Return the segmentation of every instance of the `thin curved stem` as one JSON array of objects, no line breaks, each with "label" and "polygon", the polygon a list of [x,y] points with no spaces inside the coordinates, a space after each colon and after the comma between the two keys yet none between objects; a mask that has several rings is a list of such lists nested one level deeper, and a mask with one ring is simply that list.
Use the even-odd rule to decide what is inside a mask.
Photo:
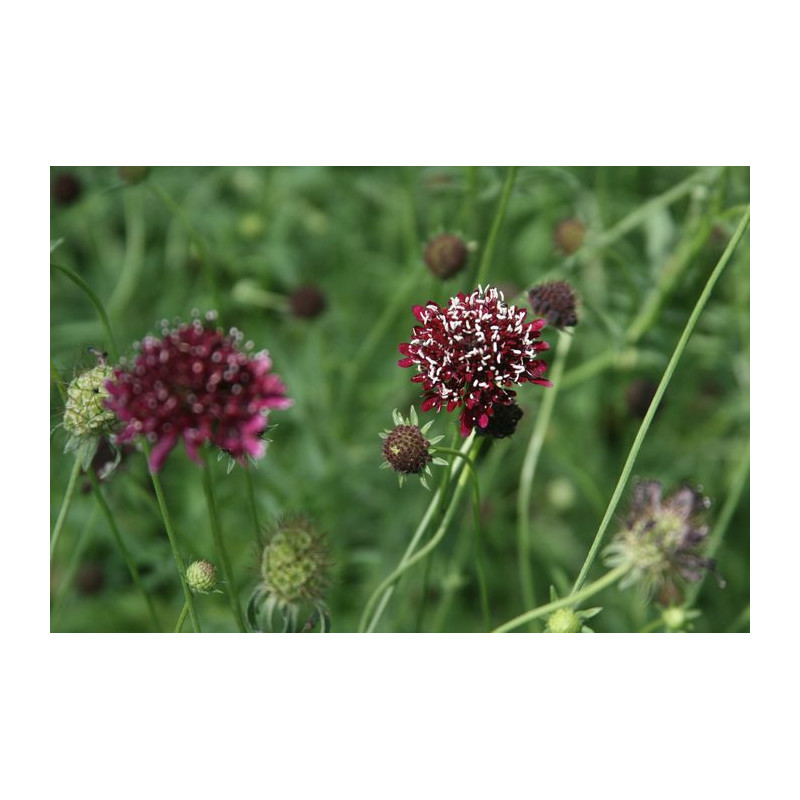
[{"label": "thin curved stem", "polygon": [[519,575],[524,607],[535,607],[535,589],[530,560],[530,534],[529,519],[533,482],[539,458],[552,414],[572,339],[572,335],[560,330],[557,345],[549,377],[554,386],[545,392],[542,402],[525,456],[520,474],[519,488],[517,498],[517,540]]},{"label": "thin curved stem", "polygon": [[491,617],[485,563],[483,556],[483,545],[480,519],[481,505],[479,483],[479,479],[474,462],[482,442],[478,440],[471,456],[467,456],[459,450],[437,447],[437,453],[446,453],[462,458],[472,474],[473,492],[473,519],[474,547],[477,573],[484,627],[488,632],[491,627]]},{"label": "thin curved stem", "polygon": [[76,458],[72,469],[60,510],[55,526],[51,535],[50,556],[50,560],[52,561],[56,546],[62,532],[66,517],[73,500],[78,477],[81,470],[80,458]]},{"label": "thin curved stem", "polygon": [[[477,484],[476,473],[465,470],[461,474],[444,517],[437,530],[430,540],[413,555],[398,566],[391,575],[387,577],[377,589],[371,600],[377,595],[387,589],[394,583],[409,569],[430,553],[440,543],[444,536],[457,507],[462,492],[466,484],[465,478],[468,473]],[[372,632],[378,620],[377,615],[372,621],[367,632]]]},{"label": "thin curved stem", "polygon": [[588,554],[572,590],[573,597],[585,580],[600,547],[607,527],[616,508],[658,407],[697,322],[708,300],[715,285],[728,263],[732,254],[748,227],[750,216],[749,205],[735,232],[707,281],[687,322],[663,375],[631,448],[610,501]]},{"label": "thin curved stem", "polygon": [[496,628],[491,632],[498,633],[507,632],[523,625],[530,621],[547,615],[561,608],[568,607],[573,607],[616,582],[624,576],[630,568],[630,564],[623,564],[608,572],[596,581],[583,588],[581,591],[526,612]]},{"label": "thin curved stem", "polygon": [[203,484],[212,532],[226,587],[226,591],[239,632],[246,632],[246,628],[238,598],[235,584],[233,578],[233,572],[221,532],[213,486],[211,458],[206,450],[204,456]]},{"label": "thin curved stem", "polygon": [[498,235],[503,223],[516,176],[519,167],[511,166],[507,174],[499,204],[497,209],[486,245],[483,251],[476,278],[476,284],[481,286],[486,279],[494,252]]},{"label": "thin curved stem", "polygon": [[[451,479],[458,473],[463,465],[460,460],[457,465],[453,465],[448,473],[448,479],[436,490],[422,519],[418,525],[400,561],[401,565],[407,561],[415,550],[432,520],[439,505],[443,501]],[[359,627],[359,633],[367,629],[367,623],[371,609],[378,602],[374,615],[368,630],[372,631],[382,615],[395,590],[395,586],[393,585],[384,590],[379,602],[377,599],[380,594],[380,586],[369,598],[360,618]],[[474,437],[472,435],[465,440],[460,452],[467,453],[471,447]]]},{"label": "thin curved stem", "polygon": [[179,550],[177,540],[167,508],[162,486],[157,473],[150,469],[150,447],[146,440],[143,440],[143,449],[148,465],[148,469],[156,495],[160,511],[179,576],[185,601],[189,609],[189,615],[195,632],[200,632],[200,625],[197,616],[192,593],[186,581],[186,573],[185,564]]},{"label": "thin curved stem", "polygon": [[261,531],[260,524],[255,496],[255,490],[253,477],[250,469],[245,469],[245,475],[247,488],[248,502],[253,520],[255,533],[257,537],[259,536]]},{"label": "thin curved stem", "polygon": [[123,540],[111,510],[105,498],[94,470],[90,469],[88,472],[95,497],[106,519],[114,537],[116,543],[125,561],[134,583],[144,597],[155,631],[160,633],[161,627],[151,597],[143,585],[139,572]]},{"label": "thin curved stem", "polygon": [[109,320],[102,302],[94,291],[83,278],[72,270],[62,265],[51,262],[51,268],[58,270],[72,281],[85,293],[87,297],[94,306],[99,316],[107,337],[109,346],[109,353],[113,361],[117,361],[118,353],[116,343]]}]

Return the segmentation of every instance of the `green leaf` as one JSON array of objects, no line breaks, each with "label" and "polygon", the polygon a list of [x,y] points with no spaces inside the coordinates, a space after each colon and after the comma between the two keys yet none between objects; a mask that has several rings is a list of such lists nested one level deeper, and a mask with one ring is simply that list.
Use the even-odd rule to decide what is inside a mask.
[{"label": "green leaf", "polygon": [[50,251],[51,255],[64,241],[63,237],[55,240],[50,240]]}]

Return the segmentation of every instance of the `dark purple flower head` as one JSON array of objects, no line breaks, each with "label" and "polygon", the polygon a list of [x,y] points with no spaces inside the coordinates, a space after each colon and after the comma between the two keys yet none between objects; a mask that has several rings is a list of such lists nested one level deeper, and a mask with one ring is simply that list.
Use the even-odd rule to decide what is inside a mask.
[{"label": "dark purple flower head", "polygon": [[411,380],[420,383],[424,391],[423,411],[446,406],[448,411],[464,406],[460,417],[462,436],[467,436],[474,427],[487,428],[497,406],[513,404],[515,392],[507,387],[527,382],[551,387],[551,382],[542,378],[547,364],[536,356],[550,347],[547,342],[537,341],[546,322],[543,318],[525,322],[527,311],[505,303],[502,293],[493,287],[479,288],[469,295],[457,294],[444,308],[431,301],[424,306],[413,306],[413,312],[420,324],[414,327],[411,341],[400,345],[399,350],[405,357],[398,362],[401,367],[417,366],[418,373]]},{"label": "dark purple flower head", "polygon": [[[250,354],[239,347],[243,335],[234,328],[227,334],[196,319],[172,329],[163,324],[162,338],[146,337],[138,346],[139,353],[131,363],[123,362],[114,369],[113,379],[105,385],[111,397],[105,403],[125,425],[115,440],[120,444],[142,433],[153,445],[150,460],[151,469],[159,471],[169,453],[182,437],[190,457],[199,462],[198,449],[205,442],[213,443],[243,464],[247,456],[256,460],[264,455],[266,445],[260,435],[266,426],[268,409],[285,409],[291,405],[281,379],[271,372],[272,363],[266,351]],[[244,350],[249,352],[253,343],[246,343]]]},{"label": "dark purple flower head", "polygon": [[700,580],[706,572],[715,570],[715,562],[701,554],[708,534],[708,525],[702,524],[701,517],[711,502],[697,490],[685,485],[664,499],[662,485],[656,481],[642,481],[635,485],[631,507],[622,529],[605,551],[606,561],[610,567],[626,563],[632,568],[620,586],[641,582],[647,594],[671,586],[677,578],[689,582]]}]

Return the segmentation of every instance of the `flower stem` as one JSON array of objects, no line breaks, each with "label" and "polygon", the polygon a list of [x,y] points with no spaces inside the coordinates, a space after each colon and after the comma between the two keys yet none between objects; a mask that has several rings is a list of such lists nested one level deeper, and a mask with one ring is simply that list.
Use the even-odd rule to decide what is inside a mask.
[{"label": "flower stem", "polygon": [[728,245],[708,279],[679,339],[631,448],[610,501],[585,561],[572,590],[571,597],[579,590],[586,578],[602,542],[607,527],[616,508],[657,409],[697,322],[710,296],[714,286],[725,268],[749,224],[750,212],[749,205]]},{"label": "flower stem", "polygon": [[[464,470],[459,479],[446,512],[436,532],[426,544],[418,551],[399,565],[390,576],[385,579],[373,595],[363,614],[367,615],[377,595],[389,588],[411,567],[429,554],[440,543],[444,536],[457,507],[460,496],[466,484],[465,478],[469,473],[477,487],[477,479],[474,471]],[[372,632],[377,624],[378,617],[376,614],[366,632]]]},{"label": "flower stem", "polygon": [[73,499],[77,482],[81,469],[80,458],[76,458],[70,475],[61,507],[55,526],[51,535],[50,556],[50,560],[52,561],[56,545],[63,529],[65,520]]},{"label": "flower stem", "polygon": [[184,604],[174,629],[174,633],[181,633],[182,629],[185,619],[189,610],[189,606],[188,603],[184,603]]},{"label": "flower stem", "polygon": [[494,633],[506,632],[519,627],[530,621],[547,615],[561,608],[568,607],[573,607],[618,581],[630,569],[630,565],[626,563],[618,566],[610,571],[594,582],[575,593],[526,612],[494,629]]},{"label": "flower stem", "polygon": [[179,576],[186,604],[188,605],[190,618],[195,632],[200,632],[200,626],[194,605],[192,593],[186,581],[185,572],[186,574],[185,564],[179,550],[175,534],[166,504],[162,486],[158,474],[150,469],[150,447],[145,439],[143,445],[143,450],[148,463],[148,469],[156,495],[160,511]]},{"label": "flower stem", "polygon": [[105,498],[94,470],[90,469],[88,472],[95,497],[106,519],[111,530],[118,548],[125,561],[135,585],[141,593],[147,606],[155,631],[160,633],[161,627],[151,597],[143,585],[139,572],[122,538],[112,512]]},{"label": "flower stem", "polygon": [[516,176],[519,167],[511,166],[508,171],[500,200],[485,248],[483,252],[476,278],[476,284],[481,286],[486,279],[498,236],[503,223]]},{"label": "flower stem", "polygon": [[199,250],[209,291],[217,311],[221,313],[220,298],[213,265],[210,258],[208,245],[203,237],[197,232],[184,211],[162,187],[152,181],[148,181],[147,186],[161,201],[180,222],[188,235],[195,243]]},{"label": "flower stem", "polygon": [[483,555],[483,544],[480,520],[481,504],[480,497],[479,480],[474,462],[482,442],[477,440],[473,453],[469,456],[458,450],[437,447],[437,453],[446,453],[462,458],[471,472],[473,487],[473,521],[474,549],[484,627],[487,632],[491,629],[491,619],[485,563]]},{"label": "flower stem", "polygon": [[[374,630],[395,590],[395,586],[391,585],[383,589],[382,583],[370,597],[362,613],[359,624],[359,632]],[[407,562],[415,550],[433,518],[437,508],[443,501],[449,485],[448,479],[435,492],[423,517],[413,535],[400,562],[400,566]],[[474,440],[474,435],[470,435],[465,441],[459,452],[468,453]],[[460,462],[451,468],[448,476],[451,480],[460,470],[464,463]],[[379,602],[368,628],[369,615],[376,602]]]},{"label": "flower stem", "polygon": [[520,584],[523,598],[523,607],[535,607],[535,589],[530,560],[530,532],[529,521],[533,482],[539,458],[552,414],[572,339],[572,335],[560,330],[557,345],[549,377],[554,386],[545,392],[522,466],[517,499],[517,541]]},{"label": "flower stem", "polygon": [[233,572],[221,532],[213,485],[211,461],[207,449],[204,454],[203,484],[212,532],[226,587],[226,591],[239,631],[246,632],[246,628],[238,598],[235,584],[233,578]]},{"label": "flower stem", "polygon": [[260,536],[260,524],[255,497],[255,490],[253,477],[251,469],[244,469],[247,488],[248,502],[253,520],[256,536]]},{"label": "flower stem", "polygon": [[67,267],[51,262],[51,268],[55,269],[59,271],[71,280],[83,291],[94,306],[99,316],[108,340],[109,349],[109,353],[113,361],[117,361],[117,348],[116,343],[105,308],[97,295],[83,278]]}]

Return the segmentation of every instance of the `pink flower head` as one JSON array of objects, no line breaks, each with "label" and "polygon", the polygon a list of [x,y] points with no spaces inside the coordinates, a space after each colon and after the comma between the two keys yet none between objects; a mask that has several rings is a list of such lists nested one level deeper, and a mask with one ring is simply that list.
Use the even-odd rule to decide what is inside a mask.
[{"label": "pink flower head", "polygon": [[[247,456],[257,460],[265,454],[265,444],[260,435],[266,427],[268,409],[284,409],[292,405],[281,379],[270,371],[272,363],[266,351],[250,355],[240,349],[241,333],[234,328],[227,334],[196,319],[170,330],[164,322],[161,339],[147,336],[136,348],[140,351],[131,364],[122,361],[106,385],[110,397],[105,403],[125,425],[115,440],[123,443],[142,433],[153,445],[149,465],[154,472],[160,469],[169,453],[182,437],[190,457],[199,462],[198,447],[206,442],[212,442],[243,464]],[[252,349],[252,343],[246,343],[244,350]],[[214,319],[213,311],[206,319]]]},{"label": "pink flower head", "polygon": [[420,324],[414,327],[411,341],[400,345],[399,350],[405,357],[397,363],[402,367],[416,365],[418,372],[411,380],[422,384],[424,392],[423,412],[435,407],[438,412],[445,404],[449,412],[463,405],[460,419],[462,436],[467,436],[476,425],[483,430],[487,427],[496,407],[513,403],[515,392],[506,387],[526,382],[552,387],[552,382],[542,378],[547,363],[535,356],[550,347],[547,342],[537,341],[546,322],[543,318],[525,322],[527,311],[505,303],[502,292],[493,287],[479,288],[467,296],[460,292],[443,308],[431,301],[424,306],[413,306],[413,312]]}]

